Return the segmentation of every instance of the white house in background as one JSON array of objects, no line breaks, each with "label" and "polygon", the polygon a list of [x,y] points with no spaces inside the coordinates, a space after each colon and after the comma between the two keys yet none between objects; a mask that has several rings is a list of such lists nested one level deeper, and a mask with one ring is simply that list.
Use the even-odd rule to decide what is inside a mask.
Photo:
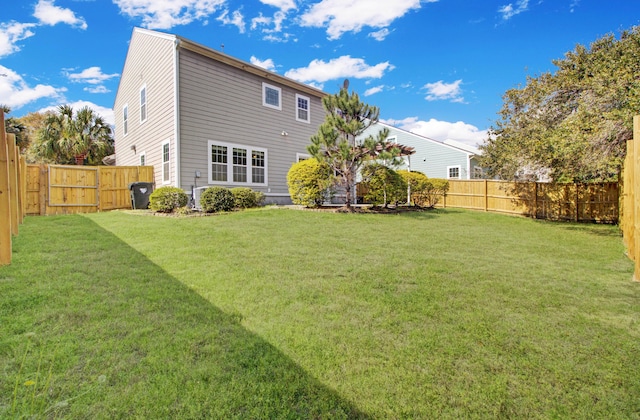
[{"label": "white house in background", "polygon": [[324,119],[325,113],[321,102],[324,92],[178,36],[139,28],[134,28],[114,104],[116,165],[154,165],[156,188],[165,185],[175,186],[190,192],[195,187],[218,185],[228,187],[243,186],[264,192],[268,202],[283,203],[290,202],[286,178],[290,166],[302,157],[307,157],[306,147]]},{"label": "white house in background", "polygon": [[479,151],[471,146],[450,140],[441,142],[407,131],[379,122],[369,127],[363,134],[362,138],[370,134],[375,136],[381,129],[386,128],[390,131],[388,140],[415,148],[415,153],[409,157],[405,159],[405,165],[399,169],[408,169],[421,172],[430,178],[459,179],[478,179],[483,178],[483,170],[479,165],[477,159]]}]

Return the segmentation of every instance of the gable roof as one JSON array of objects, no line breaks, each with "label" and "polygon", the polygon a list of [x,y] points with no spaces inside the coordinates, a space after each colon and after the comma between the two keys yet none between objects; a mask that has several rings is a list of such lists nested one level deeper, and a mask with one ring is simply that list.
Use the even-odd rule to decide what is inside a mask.
[{"label": "gable roof", "polygon": [[446,141],[444,142],[433,139],[407,130],[405,130],[379,121],[375,124],[379,124],[391,130],[399,131],[426,141],[440,145],[446,148],[452,149],[466,154],[470,157],[478,155],[478,153],[475,153],[468,149],[450,144]]},{"label": "gable roof", "polygon": [[292,88],[298,91],[314,97],[322,97],[328,94],[312,86],[302,83],[242,60],[236,58],[180,36],[136,27],[133,33],[140,33],[163,38],[173,40],[177,49],[181,48],[228,65],[233,67]]}]

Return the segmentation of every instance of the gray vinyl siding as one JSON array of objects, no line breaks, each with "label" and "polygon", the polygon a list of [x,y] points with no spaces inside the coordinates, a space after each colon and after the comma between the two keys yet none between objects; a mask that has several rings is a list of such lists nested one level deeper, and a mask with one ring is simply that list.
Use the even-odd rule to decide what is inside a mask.
[{"label": "gray vinyl siding", "polygon": [[[114,106],[115,126],[116,165],[139,165],[141,152],[145,154],[146,165],[154,165],[156,187],[162,186],[162,143],[170,140],[170,184],[175,185],[176,151],[175,126],[175,103],[174,96],[175,76],[174,72],[175,62],[175,46],[174,37],[136,28],[131,39]],[[146,86],[147,118],[145,122],[140,123],[140,88]],[[123,130],[122,109],[128,103],[128,132],[125,137]],[[135,151],[130,148],[135,145]]]},{"label": "gray vinyl siding", "polygon": [[[471,179],[473,170],[470,166],[469,161],[473,155],[466,151],[440,142],[383,124],[379,123],[368,128],[364,135],[372,134],[375,135],[383,128],[387,127],[390,131],[389,137],[395,137],[398,144],[414,147],[416,153],[410,156],[411,171],[418,171],[423,173],[430,178],[448,178],[448,167],[455,166],[460,166],[460,179]],[[400,169],[407,169],[406,164]]]},{"label": "gray vinyl siding", "polygon": [[[247,185],[253,189],[265,192],[268,196],[289,195],[285,177],[292,164],[296,162],[297,153],[306,153],[306,148],[310,143],[310,139],[324,119],[321,99],[280,84],[270,78],[266,70],[263,78],[182,48],[179,53],[179,75],[181,170],[182,188],[189,191],[194,182],[195,171],[199,171],[202,175],[196,182],[199,187],[207,185],[210,154],[207,142],[215,141],[267,149],[267,186]],[[281,110],[272,109],[262,105],[262,82],[281,88]],[[311,122],[307,123],[296,120],[296,92],[310,99]],[[282,136],[283,130],[289,136]]]}]

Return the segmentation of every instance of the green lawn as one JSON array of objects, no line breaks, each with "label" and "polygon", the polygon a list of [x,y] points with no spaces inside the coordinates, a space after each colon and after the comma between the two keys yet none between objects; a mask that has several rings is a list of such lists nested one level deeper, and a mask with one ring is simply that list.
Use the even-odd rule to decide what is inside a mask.
[{"label": "green lawn", "polygon": [[0,418],[40,417],[49,418],[455,418],[638,418],[640,414],[640,284],[631,282],[633,265],[625,256],[618,227],[553,223],[484,213],[447,210],[396,215],[342,214],[274,209],[263,209],[208,217],[180,218],[143,216],[126,212],[27,218],[14,242],[13,265],[0,268]]}]

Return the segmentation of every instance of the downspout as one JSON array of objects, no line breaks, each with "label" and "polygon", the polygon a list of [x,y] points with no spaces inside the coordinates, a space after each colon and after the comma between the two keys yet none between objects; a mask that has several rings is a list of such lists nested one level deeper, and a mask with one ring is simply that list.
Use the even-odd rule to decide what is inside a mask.
[{"label": "downspout", "polygon": [[175,42],[174,69],[174,124],[175,152],[175,186],[181,189],[181,167],[180,124],[180,120],[179,75],[179,56],[180,40],[176,37]]}]

